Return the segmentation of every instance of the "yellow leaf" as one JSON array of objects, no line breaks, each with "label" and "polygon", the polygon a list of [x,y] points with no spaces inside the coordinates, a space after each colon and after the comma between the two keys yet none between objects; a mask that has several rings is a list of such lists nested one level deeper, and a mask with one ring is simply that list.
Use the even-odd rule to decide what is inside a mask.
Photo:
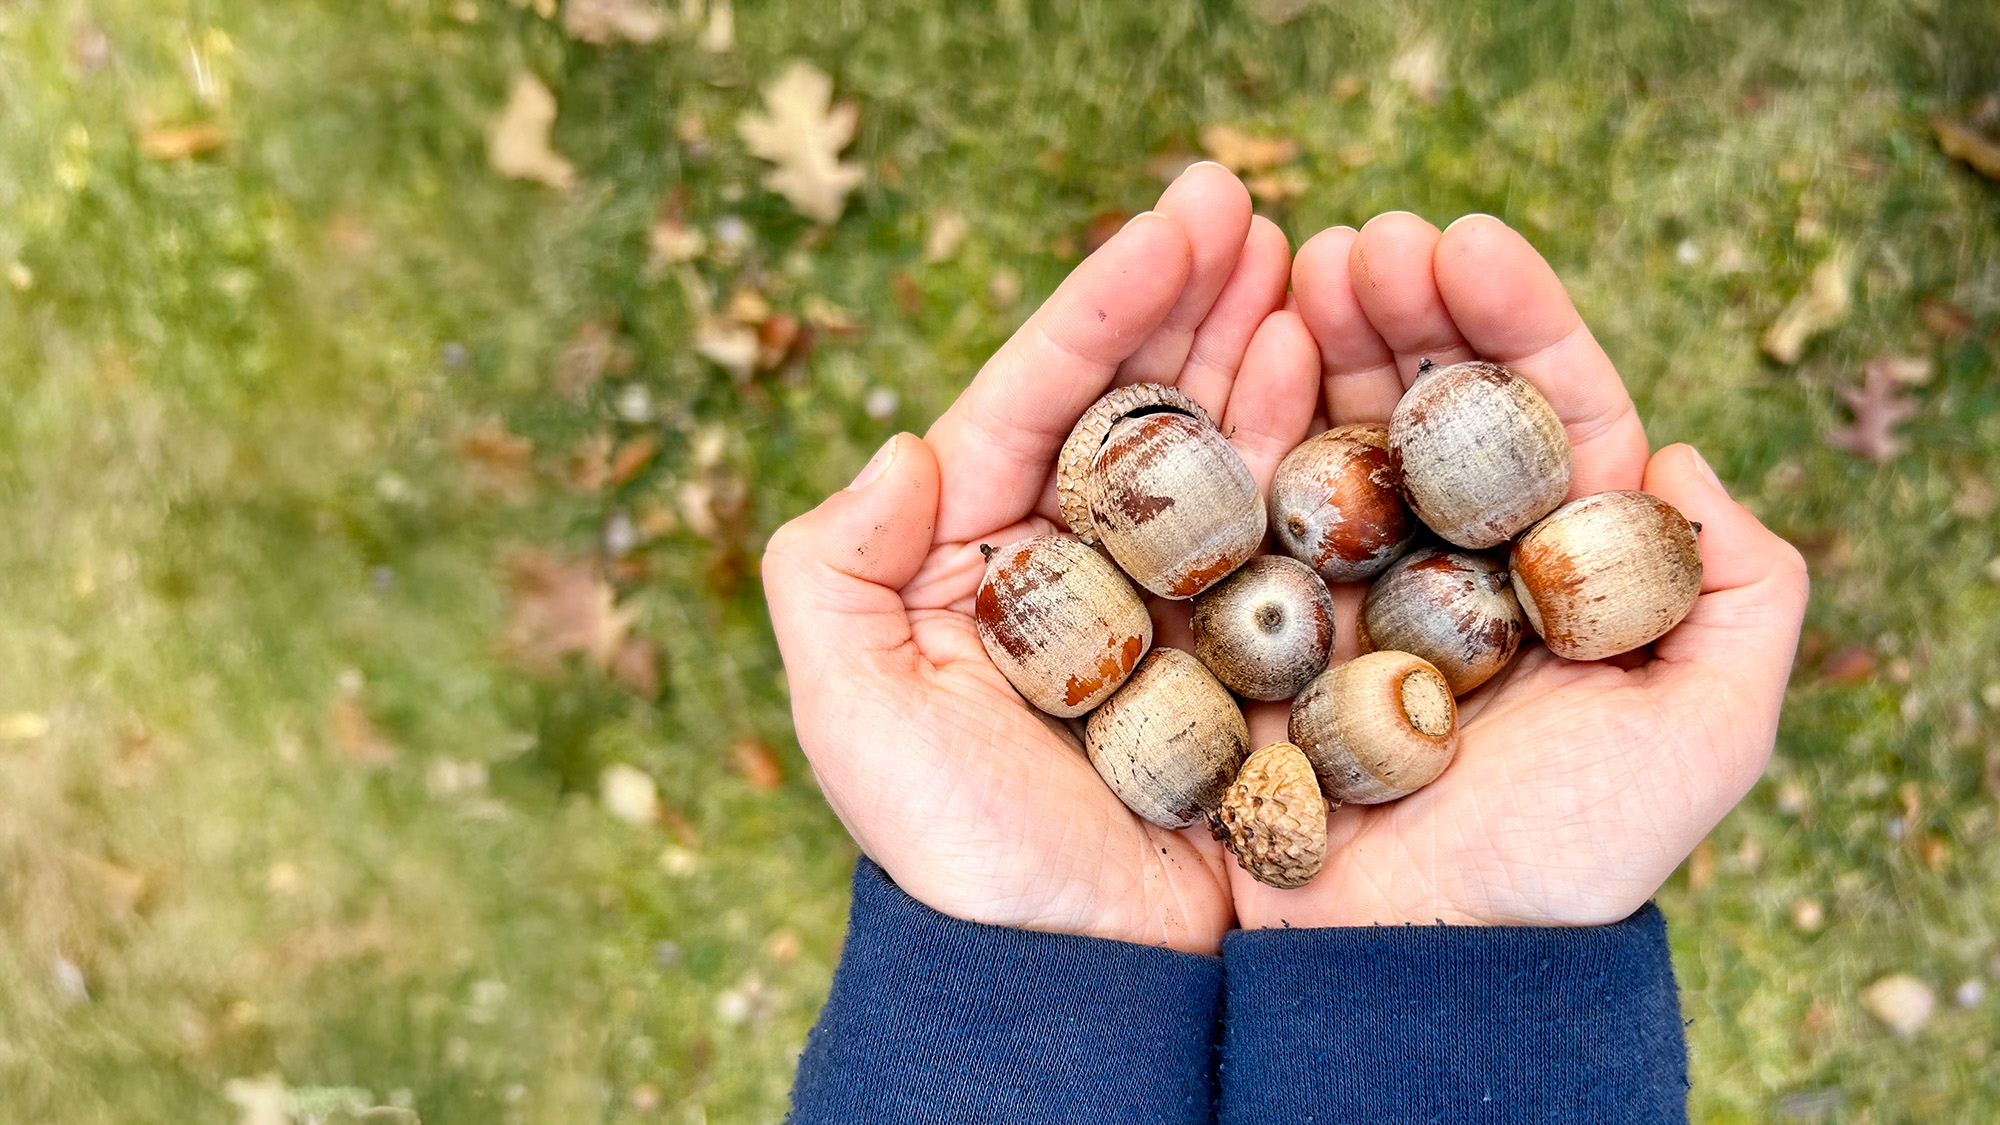
[{"label": "yellow leaf", "polygon": [[1804,290],[1799,293],[1767,330],[1761,342],[1764,351],[1778,361],[1787,364],[1796,363],[1802,355],[1806,344],[1814,336],[1845,322],[1850,308],[1847,254],[1837,252],[1814,269]]},{"label": "yellow leaf", "polygon": [[805,216],[826,224],[838,220],[847,196],[866,176],[860,165],[839,160],[839,153],[853,140],[859,112],[852,103],[832,104],[832,79],[807,62],[795,60],[785,72],[762,89],[767,112],[745,114],[737,128],[753,154],[777,166],[763,178],[766,186],[784,196]]},{"label": "yellow leaf", "polygon": [[1239,174],[1262,172],[1295,159],[1300,154],[1297,142],[1285,137],[1257,137],[1225,124],[1217,124],[1204,127],[1200,136],[1202,147],[1212,159]]},{"label": "yellow leaf", "polygon": [[141,153],[151,159],[166,161],[184,160],[222,147],[228,140],[227,134],[221,126],[213,123],[197,123],[178,126],[150,127],[142,131],[139,140]]},{"label": "yellow leaf", "polygon": [[558,112],[555,96],[534,75],[523,73],[515,78],[508,103],[489,129],[489,162],[495,171],[508,178],[532,180],[560,190],[569,190],[577,180],[574,166],[550,147],[549,134]]},{"label": "yellow leaf", "polygon": [[2000,181],[2000,145],[1972,128],[1939,116],[1932,118],[1931,125],[1941,147],[1947,156],[1964,161],[1986,177]]},{"label": "yellow leaf", "polygon": [[568,34],[577,39],[597,45],[608,45],[621,40],[642,45],[654,43],[666,35],[672,25],[671,17],[647,0],[570,0],[564,11],[564,27]]}]

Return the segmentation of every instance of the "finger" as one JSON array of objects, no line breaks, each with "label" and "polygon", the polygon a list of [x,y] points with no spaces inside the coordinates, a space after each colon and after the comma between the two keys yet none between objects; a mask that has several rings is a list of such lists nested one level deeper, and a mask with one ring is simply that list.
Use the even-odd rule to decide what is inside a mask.
[{"label": "finger", "polygon": [[1178,223],[1186,235],[1192,254],[1192,266],[1180,295],[1168,315],[1121,365],[1115,383],[1149,382],[1174,383],[1185,364],[1195,336],[1235,270],[1251,225],[1251,199],[1241,180],[1218,163],[1203,161],[1188,167],[1163,194],[1154,210]]},{"label": "finger", "polygon": [[926,435],[942,476],[937,533],[941,541],[961,541],[1013,523],[1027,513],[1040,495],[1061,444],[1082,412],[1105,391],[1116,368],[1151,334],[1178,300],[1191,268],[1191,250],[1178,222],[1149,212],[1138,216],[1082,264],[984,366],[980,373]]},{"label": "finger", "polygon": [[1252,472],[1261,493],[1266,493],[1279,462],[1303,441],[1312,421],[1319,394],[1319,359],[1313,338],[1297,312],[1277,311],[1267,316],[1246,349],[1240,373],[1231,390],[1221,421],[1222,429]]},{"label": "finger", "polygon": [[1434,274],[1433,258],[1441,234],[1432,224],[1409,212],[1387,212],[1368,221],[1357,235],[1348,258],[1350,281],[1356,298],[1371,325],[1393,353],[1401,385],[1406,389],[1414,380],[1423,361],[1442,366],[1476,357],[1458,330],[1439,293]]},{"label": "finger", "polygon": [[939,495],[939,468],[927,443],[912,434],[892,437],[851,486],[777,530],[762,559],[763,582],[774,631],[787,668],[796,710],[807,713],[833,685],[852,682],[856,675],[906,676],[915,672],[909,617],[898,590],[917,574],[931,548]]},{"label": "finger", "polygon": [[1331,426],[1360,422],[1386,422],[1404,390],[1394,354],[1369,322],[1354,293],[1349,270],[1349,256],[1358,232],[1349,227],[1335,227],[1314,236],[1299,249],[1292,270],[1293,299],[1320,351],[1327,418]]},{"label": "finger", "polygon": [[1290,245],[1281,229],[1267,218],[1254,217],[1233,273],[1195,334],[1175,384],[1214,416],[1220,418],[1248,347],[1266,317],[1284,304],[1290,267]]},{"label": "finger", "polygon": [[1554,271],[1523,237],[1494,217],[1473,214],[1453,223],[1438,240],[1434,257],[1435,286],[1457,330],[1480,357],[1509,366],[1537,386],[1563,421],[1576,458],[1569,498],[1638,486],[1647,462],[1648,446],[1642,423],[1612,363],[1589,332]]}]

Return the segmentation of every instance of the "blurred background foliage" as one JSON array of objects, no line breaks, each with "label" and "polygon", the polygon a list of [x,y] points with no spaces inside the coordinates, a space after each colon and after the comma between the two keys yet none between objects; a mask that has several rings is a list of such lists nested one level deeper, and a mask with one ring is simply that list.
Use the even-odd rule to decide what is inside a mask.
[{"label": "blurred background foliage", "polygon": [[[1742,499],[1809,553],[1817,587],[1778,752],[1767,778],[1667,887],[1700,1121],[1982,1121],[2000,1116],[2000,375],[1999,14],[1986,2],[1159,3],[629,0],[0,0],[0,1013],[0,1118],[52,1122],[328,1119],[378,1105],[431,1121],[774,1121],[837,956],[852,850],[798,755],[754,569],[768,531],[839,485],[898,427],[921,431],[1064,272],[1192,158],[1232,162],[1293,240],[1388,209],[1500,215],[1548,253],[1635,393],[1655,442],[1694,441]],[[819,222],[774,190],[740,126],[789,111],[808,134],[787,160],[839,217]],[[791,87],[766,88],[800,60],[827,76],[858,127]]]}]

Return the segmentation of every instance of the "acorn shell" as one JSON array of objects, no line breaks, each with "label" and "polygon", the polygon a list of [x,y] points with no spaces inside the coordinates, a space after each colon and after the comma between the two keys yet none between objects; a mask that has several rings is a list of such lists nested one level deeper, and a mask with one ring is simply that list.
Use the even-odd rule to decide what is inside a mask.
[{"label": "acorn shell", "polygon": [[1446,679],[1455,697],[1472,691],[1503,669],[1516,654],[1527,623],[1510,581],[1506,566],[1484,555],[1427,546],[1398,560],[1370,586],[1358,623],[1358,639],[1364,652],[1385,649],[1408,652],[1430,662]]},{"label": "acorn shell", "polygon": [[1137,583],[1158,596],[1181,600],[1200,594],[1253,556],[1262,544],[1267,515],[1251,471],[1219,431],[1206,422],[1179,413],[1168,412],[1124,418],[1112,427],[1084,483],[1097,535],[1116,563]]},{"label": "acorn shell", "polygon": [[1195,657],[1174,648],[1156,648],[1142,660],[1123,688],[1091,714],[1085,725],[1085,746],[1091,762],[1108,786],[1133,812],[1152,823],[1169,828],[1186,827],[1216,809],[1249,750],[1249,733],[1243,716],[1227,690]]},{"label": "acorn shell", "polygon": [[1177,412],[1215,426],[1207,412],[1178,388],[1154,383],[1137,383],[1113,389],[1094,403],[1077,422],[1058,454],[1057,485],[1061,516],[1079,539],[1090,545],[1099,541],[1083,485],[1111,428],[1122,419],[1139,413]]},{"label": "acorn shell", "polygon": [[1090,547],[1059,533],[1026,539],[991,550],[973,608],[977,631],[988,656],[1020,694],[1038,709],[1059,717],[1081,716],[1117,691],[1152,644],[1152,622],[1140,595],[1117,569]]},{"label": "acorn shell", "polygon": [[1325,668],[1335,636],[1335,607],[1326,586],[1310,566],[1287,556],[1257,556],[1194,600],[1191,622],[1196,655],[1229,689],[1249,699],[1268,701],[1290,699]]},{"label": "acorn shell", "polygon": [[1694,526],[1671,504],[1642,491],[1616,491],[1587,496],[1560,508],[1534,526],[1514,544],[1510,560],[1513,586],[1528,621],[1555,654],[1574,660],[1596,660],[1638,648],[1659,638],[1685,618],[1700,594],[1702,563]]},{"label": "acorn shell", "polygon": [[1306,755],[1292,743],[1274,743],[1251,754],[1222,800],[1216,819],[1217,834],[1237,857],[1240,866],[1260,883],[1279,888],[1295,888],[1310,882],[1321,870],[1325,857],[1329,804],[1321,792],[1317,777]]},{"label": "acorn shell", "polygon": [[1270,488],[1269,515],[1273,540],[1282,551],[1316,569],[1327,582],[1358,581],[1380,572],[1406,550],[1421,528],[1405,501],[1388,443],[1388,426],[1374,422],[1339,426],[1309,438],[1285,457],[1276,471]]},{"label": "acorn shell", "polygon": [[1503,543],[1561,504],[1569,489],[1573,466],[1572,451],[1561,421],[1544,397],[1526,380],[1499,364],[1472,361],[1432,370],[1419,378],[1400,400],[1389,423],[1388,445],[1396,460],[1406,498],[1418,517],[1441,537],[1460,547],[1479,549]]},{"label": "acorn shell", "polygon": [[1310,759],[1329,800],[1374,805],[1399,798],[1429,784],[1447,768],[1457,747],[1457,711],[1446,680],[1433,666],[1412,654],[1380,650],[1333,667],[1312,682],[1293,702],[1288,736]]}]

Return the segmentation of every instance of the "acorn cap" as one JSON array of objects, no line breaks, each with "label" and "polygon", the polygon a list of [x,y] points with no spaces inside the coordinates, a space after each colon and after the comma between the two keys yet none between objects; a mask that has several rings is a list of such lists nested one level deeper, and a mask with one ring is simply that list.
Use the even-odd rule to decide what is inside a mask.
[{"label": "acorn cap", "polygon": [[1205,410],[1177,388],[1155,383],[1137,383],[1113,389],[1094,403],[1078,421],[1060,451],[1057,464],[1057,485],[1061,515],[1073,533],[1086,544],[1097,544],[1098,537],[1085,494],[1085,482],[1098,454],[1114,424],[1134,414],[1170,411],[1189,415],[1213,427],[1215,423]]},{"label": "acorn cap", "polygon": [[1217,833],[1234,853],[1243,869],[1259,882],[1278,888],[1302,887],[1320,872],[1325,858],[1329,804],[1321,792],[1315,771],[1303,751],[1287,741],[1266,746],[1250,756],[1226,793],[1217,815]]}]

